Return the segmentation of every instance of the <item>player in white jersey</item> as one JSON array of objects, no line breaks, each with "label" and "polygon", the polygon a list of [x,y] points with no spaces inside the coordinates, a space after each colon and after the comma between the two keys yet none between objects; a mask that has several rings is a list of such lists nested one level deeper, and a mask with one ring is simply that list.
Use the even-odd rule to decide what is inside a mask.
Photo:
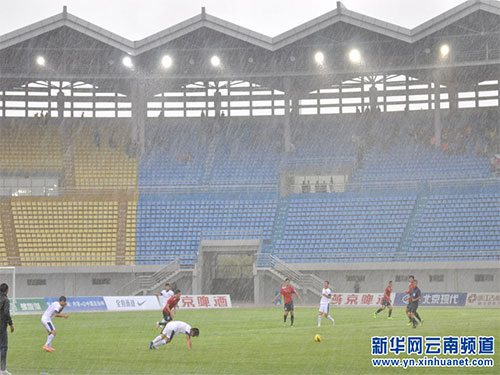
[{"label": "player in white jersey", "polygon": [[61,296],[58,301],[53,302],[46,310],[42,316],[41,322],[44,327],[48,333],[48,337],[43,349],[49,352],[56,351],[52,346],[52,341],[56,334],[55,326],[53,325],[52,320],[53,317],[61,317],[67,319],[69,315],[65,314],[61,314],[62,311],[67,304],[66,298],[65,296]]},{"label": "player in white jersey", "polygon": [[185,334],[186,336],[188,349],[191,349],[192,345],[191,341],[191,337],[199,336],[199,328],[193,328],[188,324],[184,322],[180,321],[172,321],[167,323],[161,334],[154,339],[150,344],[149,349],[158,349],[158,347],[167,344],[171,342],[175,334]]},{"label": "player in white jersey", "polygon": [[[169,283],[166,283],[164,289],[159,293],[155,293],[156,296],[161,296],[162,298],[162,309],[164,308],[170,298],[174,295],[174,291],[173,290],[172,291]],[[161,325],[162,326],[166,325],[167,322],[163,317],[162,320],[156,322],[156,326],[158,329]]]},{"label": "player in white jersey", "polygon": [[329,282],[325,280],[324,284],[324,288],[322,290],[322,294],[320,302],[319,314],[318,319],[318,328],[319,326],[320,328],[323,315],[328,319],[331,321],[333,326],[335,325],[335,321],[334,320],[329,314],[330,298],[331,300],[332,294],[331,290],[329,287]]}]

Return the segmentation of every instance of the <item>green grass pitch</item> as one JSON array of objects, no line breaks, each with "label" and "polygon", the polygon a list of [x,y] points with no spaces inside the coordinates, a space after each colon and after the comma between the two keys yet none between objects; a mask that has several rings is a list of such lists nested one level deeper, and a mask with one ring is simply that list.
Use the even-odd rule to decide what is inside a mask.
[{"label": "green grass pitch", "polygon": [[[217,310],[179,310],[176,319],[184,321],[200,329],[200,337],[193,338],[193,350],[187,350],[185,337],[175,337],[172,343],[155,350],[148,350],[149,343],[158,333],[153,324],[162,316],[159,312],[73,313],[68,320],[55,318],[57,336],[52,345],[58,350],[50,354],[41,350],[47,336],[40,322],[40,316],[14,316],[16,332],[9,336],[8,369],[15,375],[48,374],[52,375],[81,374],[284,374],[438,374],[500,374],[500,309],[419,308],[424,324],[415,330],[406,325],[407,321],[402,307],[394,309],[394,320],[386,320],[387,313],[383,312],[374,320],[372,316],[374,309],[358,308],[338,308],[331,310],[336,322],[335,328],[325,318],[321,327],[317,328],[317,307],[296,307],[295,328],[283,327],[283,313],[281,307],[258,308]],[[414,334],[423,336],[436,335],[495,336],[495,368],[408,369],[372,368],[371,363],[371,336],[406,336]],[[314,334],[320,334],[324,340],[320,343],[313,342]]]}]

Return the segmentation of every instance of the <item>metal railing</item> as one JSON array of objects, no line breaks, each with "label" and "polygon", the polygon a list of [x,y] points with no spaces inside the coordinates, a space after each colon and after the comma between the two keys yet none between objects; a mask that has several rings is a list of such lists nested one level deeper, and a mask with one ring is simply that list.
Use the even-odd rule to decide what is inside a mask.
[{"label": "metal railing", "polygon": [[259,184],[240,182],[236,181],[235,183],[208,185],[174,185],[140,186],[138,190],[142,193],[149,193],[153,194],[158,193],[183,194],[217,193],[273,193],[278,191],[278,183],[275,181],[271,181],[267,183],[257,183]]},{"label": "metal railing", "polygon": [[[349,192],[358,192],[382,190],[399,191],[418,191],[427,190],[431,192],[448,189],[457,189],[478,188],[500,186],[500,178],[481,178],[459,179],[438,179],[423,181],[408,180],[406,181],[381,181],[359,182],[353,183],[349,182],[345,183],[327,183],[328,188],[327,192],[335,192],[342,191]],[[295,190],[301,188],[303,184],[295,184],[291,185]],[[309,186],[314,187],[314,182]],[[309,193],[301,193],[304,194],[311,194]]]},{"label": "metal railing", "polygon": [[6,260],[9,264],[13,264],[20,262],[25,266],[29,265],[44,266],[83,266],[88,265],[97,266],[101,265],[105,266],[110,265],[114,266],[121,263],[124,265],[135,265],[137,261],[148,261],[160,263],[170,263],[176,259],[176,257],[162,256],[146,256],[134,254],[134,255],[119,256],[113,255],[91,255],[87,256],[71,255],[64,256],[60,255],[27,255],[21,254],[17,256],[8,255],[4,257],[0,255],[0,261]]},{"label": "metal railing", "polygon": [[143,276],[139,276],[127,283],[117,290],[118,295],[126,294],[130,295],[130,294],[134,295],[141,292],[147,292],[153,290],[158,287],[170,277],[181,270],[180,261],[177,257],[177,259],[166,265],[152,275]]},{"label": "metal railing", "polygon": [[271,268],[281,275],[287,278],[292,282],[299,288],[306,289],[316,294],[320,294],[321,288],[322,290],[323,281],[315,275],[307,273],[303,273],[296,269],[292,266],[283,262],[277,257],[276,257],[271,254],[259,254],[258,261],[261,265],[267,264],[270,267],[263,267],[266,268]]}]

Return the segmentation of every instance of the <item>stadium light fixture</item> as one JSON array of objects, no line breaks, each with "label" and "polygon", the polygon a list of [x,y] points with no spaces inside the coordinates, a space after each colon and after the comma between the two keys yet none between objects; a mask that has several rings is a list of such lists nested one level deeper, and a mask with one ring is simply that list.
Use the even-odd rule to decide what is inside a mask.
[{"label": "stadium light fixture", "polygon": [[314,57],[315,61],[319,66],[323,66],[325,60],[325,56],[324,56],[323,52],[319,51],[315,53]]},{"label": "stadium light fixture", "polygon": [[172,59],[169,55],[166,55],[162,57],[161,61],[162,67],[166,69],[170,68],[173,64],[173,60]]},{"label": "stadium light fixture", "polygon": [[352,63],[356,64],[360,64],[361,62],[361,54],[359,50],[357,49],[351,49],[349,53],[349,59]]},{"label": "stadium light fixture", "polygon": [[45,58],[42,56],[37,56],[36,59],[36,63],[40,66],[45,66],[46,62]]},{"label": "stadium light fixture", "polygon": [[442,44],[440,48],[440,52],[441,58],[447,58],[450,52],[450,48],[448,44]]},{"label": "stadium light fixture", "polygon": [[215,55],[211,57],[210,61],[213,67],[219,67],[221,63],[221,62],[220,58],[216,55]]},{"label": "stadium light fixture", "polygon": [[124,58],[123,56],[122,62],[124,66],[130,69],[133,68],[133,62],[131,57],[129,56],[125,56]]}]

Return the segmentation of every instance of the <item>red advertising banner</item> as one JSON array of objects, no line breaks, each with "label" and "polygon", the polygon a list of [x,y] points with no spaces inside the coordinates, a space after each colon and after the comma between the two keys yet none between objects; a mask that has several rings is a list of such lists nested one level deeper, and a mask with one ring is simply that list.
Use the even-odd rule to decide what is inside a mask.
[{"label": "red advertising banner", "polygon": [[230,308],[232,307],[230,295],[182,295],[178,305],[179,309],[192,309],[215,308]]},{"label": "red advertising banner", "polygon": [[[333,293],[330,304],[332,307],[337,306],[363,307],[371,306],[372,307],[380,305],[384,294],[382,293]],[[394,293],[391,296],[391,300],[393,299]]]}]

